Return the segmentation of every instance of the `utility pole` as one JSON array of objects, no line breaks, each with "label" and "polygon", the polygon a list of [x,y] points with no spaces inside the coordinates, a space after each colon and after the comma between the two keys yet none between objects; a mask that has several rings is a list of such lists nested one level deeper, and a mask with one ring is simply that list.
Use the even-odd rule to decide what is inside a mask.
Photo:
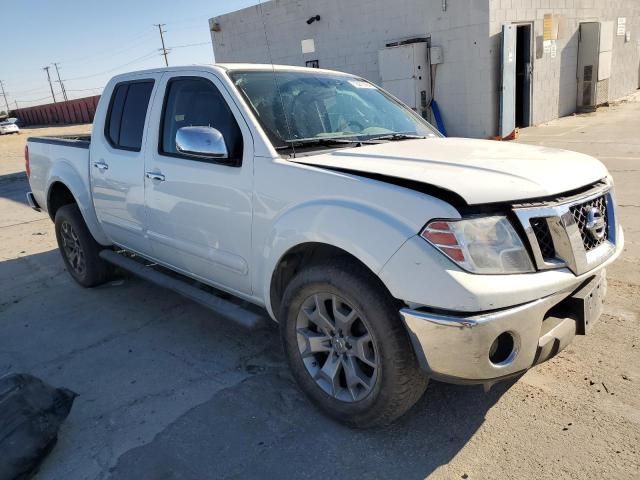
[{"label": "utility pole", "polygon": [[14,102],[16,106],[16,110],[18,110],[20,108],[18,104],[17,100],[14,100]]},{"label": "utility pole", "polygon": [[166,24],[154,24],[154,26],[157,26],[159,31],[160,36],[162,45],[162,49],[161,50],[163,55],[164,55],[165,64],[168,68],[168,60],[167,58],[168,50],[165,46],[163,35],[163,33],[166,33],[166,31],[163,31],[162,28]]},{"label": "utility pole", "polygon": [[50,67],[48,66],[42,68],[45,70],[47,75],[48,80],[50,87],[50,88],[54,103],[57,103],[54,92],[50,76],[49,71]]},{"label": "utility pole", "polygon": [[6,93],[4,89],[4,85],[2,81],[0,79],[0,88],[2,92],[2,96],[3,95],[6,107],[6,112],[8,116],[9,113],[9,105],[7,100]]},{"label": "utility pole", "polygon": [[53,64],[56,70],[57,75],[58,79],[58,84],[59,82],[62,91],[63,97],[65,101],[68,101],[68,99],[64,85],[60,77],[60,75],[58,67],[58,63],[56,63],[54,62]]}]

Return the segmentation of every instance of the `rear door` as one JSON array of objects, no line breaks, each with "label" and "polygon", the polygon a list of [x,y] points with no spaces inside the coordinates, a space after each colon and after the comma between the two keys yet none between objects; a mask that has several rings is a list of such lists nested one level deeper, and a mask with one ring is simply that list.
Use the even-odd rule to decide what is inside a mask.
[{"label": "rear door", "polygon": [[162,74],[150,74],[142,77],[117,83],[113,88],[104,122],[95,124],[99,131],[93,131],[91,149],[91,174],[92,192],[96,213],[107,236],[115,243],[128,249],[144,254],[150,254],[150,246],[145,234],[146,225],[144,199],[144,154],[147,134],[145,126],[148,120],[151,102]]},{"label": "rear door", "polygon": [[[207,283],[238,292],[251,293],[250,270],[253,174],[253,140],[248,126],[223,83],[211,72],[185,72],[178,74],[167,74],[160,83],[165,98],[157,98],[151,117],[160,119],[160,125],[154,128],[145,160],[147,177],[145,190],[149,236],[155,259],[166,265]],[[195,158],[179,153],[176,147],[175,136],[178,129],[187,126],[211,126],[223,134],[230,158],[223,160]]]}]

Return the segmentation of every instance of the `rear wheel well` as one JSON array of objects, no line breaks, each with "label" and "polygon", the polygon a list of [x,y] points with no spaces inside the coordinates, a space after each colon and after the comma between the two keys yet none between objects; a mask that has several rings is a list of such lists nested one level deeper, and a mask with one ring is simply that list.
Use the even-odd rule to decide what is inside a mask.
[{"label": "rear wheel well", "polygon": [[271,279],[270,296],[271,308],[276,318],[278,317],[280,310],[281,302],[288,284],[295,275],[309,265],[316,265],[321,263],[338,259],[351,262],[364,269],[369,273],[388,291],[377,275],[362,262],[357,258],[348,252],[332,245],[321,243],[311,242],[298,245],[286,252],[279,261],[274,271]]},{"label": "rear wheel well", "polygon": [[56,182],[50,187],[47,204],[47,210],[52,220],[55,219],[55,215],[60,207],[70,204],[76,204],[77,202],[75,198],[67,186],[60,182]]}]

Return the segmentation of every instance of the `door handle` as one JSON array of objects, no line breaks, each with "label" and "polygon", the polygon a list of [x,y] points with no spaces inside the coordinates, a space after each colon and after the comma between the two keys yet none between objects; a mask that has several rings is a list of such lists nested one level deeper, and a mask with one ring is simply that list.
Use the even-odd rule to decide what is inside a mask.
[{"label": "door handle", "polygon": [[99,169],[100,170],[105,171],[103,170],[108,170],[109,166],[104,161],[100,161],[98,162],[94,162],[93,165],[94,167]]},{"label": "door handle", "polygon": [[146,177],[152,180],[163,181],[165,181],[165,176],[162,174],[155,172],[146,172]]}]

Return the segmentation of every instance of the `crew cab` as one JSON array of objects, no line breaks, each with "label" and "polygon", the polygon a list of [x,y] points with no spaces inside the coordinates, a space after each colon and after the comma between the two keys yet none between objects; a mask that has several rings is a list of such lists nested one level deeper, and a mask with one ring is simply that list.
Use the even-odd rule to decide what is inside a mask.
[{"label": "crew cab", "polygon": [[83,287],[94,287],[110,279],[115,265],[195,299],[231,317],[255,320],[256,309],[263,309],[279,324],[285,355],[300,388],[327,414],[350,425],[362,427],[388,423],[407,411],[423,394],[429,379],[489,385],[520,374],[560,352],[576,335],[586,334],[600,315],[606,290],[606,268],[623,249],[623,232],[617,220],[612,179],[605,167],[595,158],[574,152],[495,141],[444,137],[406,105],[368,81],[346,73],[286,66],[239,64],[150,69],[116,76],[107,84],[97,108],[91,136],[29,138],[25,153],[31,191],[27,197],[34,208],[45,210],[54,222],[60,251],[70,275]]}]

